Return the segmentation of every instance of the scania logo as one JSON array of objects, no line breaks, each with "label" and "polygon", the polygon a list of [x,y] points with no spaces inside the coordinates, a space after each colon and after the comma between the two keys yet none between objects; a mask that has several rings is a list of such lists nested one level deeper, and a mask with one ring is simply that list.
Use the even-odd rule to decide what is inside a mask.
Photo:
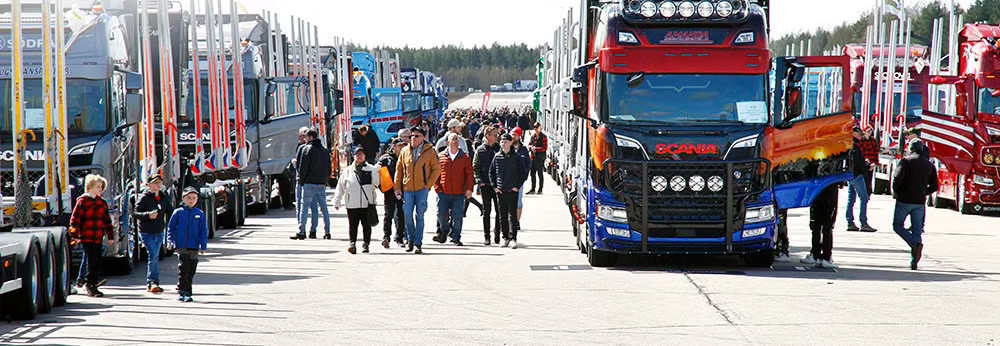
[{"label": "scania logo", "polygon": [[[25,150],[24,156],[25,160],[30,161],[41,161],[45,159],[44,150]],[[0,153],[0,160],[7,161],[13,161],[15,157],[14,151],[10,150],[5,150]]]},{"label": "scania logo", "polygon": [[660,155],[669,154],[695,154],[704,155],[717,154],[719,153],[718,146],[711,144],[656,144],[656,153]]}]

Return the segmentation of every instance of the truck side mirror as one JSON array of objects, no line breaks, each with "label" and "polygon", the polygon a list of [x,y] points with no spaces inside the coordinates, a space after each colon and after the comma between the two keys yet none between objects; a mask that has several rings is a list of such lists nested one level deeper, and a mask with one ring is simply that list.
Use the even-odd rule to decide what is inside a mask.
[{"label": "truck side mirror", "polygon": [[598,64],[597,60],[593,60],[582,65],[578,66],[573,69],[572,78],[572,82],[585,85],[587,81],[588,75],[589,70],[593,68]]},{"label": "truck side mirror", "polygon": [[142,75],[138,73],[132,72],[125,72],[125,88],[131,92],[135,92],[143,89],[144,85]]},{"label": "truck side mirror", "polygon": [[789,69],[787,77],[789,84],[796,83],[800,82],[803,79],[805,71],[805,66],[794,62],[789,65]]},{"label": "truck side mirror", "polygon": [[264,113],[264,120],[265,120],[271,117],[275,114],[275,98],[273,94],[274,93],[270,93],[265,96]]},{"label": "truck side mirror", "polygon": [[783,120],[785,122],[791,121],[791,120],[796,118],[802,114],[803,103],[801,87],[797,86],[787,87],[785,94],[785,116]]},{"label": "truck side mirror", "polygon": [[125,126],[129,126],[137,124],[141,122],[143,114],[143,95],[130,93],[125,95],[125,105],[126,109]]}]

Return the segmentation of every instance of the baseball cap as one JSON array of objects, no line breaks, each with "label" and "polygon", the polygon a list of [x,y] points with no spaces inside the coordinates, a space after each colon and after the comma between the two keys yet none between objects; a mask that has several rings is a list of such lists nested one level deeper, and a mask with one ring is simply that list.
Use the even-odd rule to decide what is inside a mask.
[{"label": "baseball cap", "polygon": [[150,183],[156,180],[163,180],[161,175],[158,173],[153,173],[148,176],[147,182],[151,182]]},{"label": "baseball cap", "polygon": [[409,138],[410,136],[410,129],[406,128],[404,128],[399,130],[397,135],[398,135],[399,138]]},{"label": "baseball cap", "polygon": [[448,128],[455,127],[459,127],[463,125],[462,122],[457,119],[453,119],[449,121],[447,125]]},{"label": "baseball cap", "polygon": [[189,187],[191,186],[187,187],[183,190],[182,196],[185,196],[191,193],[193,193],[198,194],[198,190],[193,187]]},{"label": "baseball cap", "polygon": [[360,153],[364,153],[364,148],[362,146],[358,146],[354,149],[353,153],[356,154],[360,152]]},{"label": "baseball cap", "polygon": [[500,140],[506,140],[510,141],[513,140],[512,136],[509,134],[503,134],[500,138]]}]

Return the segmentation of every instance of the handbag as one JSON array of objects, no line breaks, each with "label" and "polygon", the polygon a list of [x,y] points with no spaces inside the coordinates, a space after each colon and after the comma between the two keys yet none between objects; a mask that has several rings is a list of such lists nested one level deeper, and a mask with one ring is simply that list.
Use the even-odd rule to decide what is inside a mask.
[{"label": "handbag", "polygon": [[366,214],[367,223],[372,227],[379,225],[379,219],[376,208],[375,204],[368,201],[367,197],[367,193],[364,189],[359,176],[356,176],[360,189],[365,200],[368,205],[367,209]]}]

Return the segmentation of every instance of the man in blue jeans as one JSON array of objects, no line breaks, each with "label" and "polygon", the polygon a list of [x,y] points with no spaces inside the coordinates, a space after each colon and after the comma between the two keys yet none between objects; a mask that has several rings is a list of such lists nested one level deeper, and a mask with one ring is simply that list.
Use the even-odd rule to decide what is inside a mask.
[{"label": "man in blue jeans", "polygon": [[[854,141],[853,149],[851,149],[854,178],[848,182],[848,198],[846,214],[847,226],[847,231],[852,231],[875,232],[876,230],[868,224],[867,213],[869,198],[865,177],[871,174],[869,168],[871,164],[866,160],[861,147],[860,141],[862,137],[862,131],[860,127],[854,127],[853,131]],[[854,222],[853,208],[857,199],[861,200],[859,211],[861,224],[859,229]]]},{"label": "man in blue jeans", "polygon": [[[924,143],[918,139],[914,139],[909,142],[907,154],[896,169],[893,179],[893,194],[896,201],[893,224],[893,229],[911,248],[911,258],[910,269],[915,271],[922,254],[923,246],[921,233],[924,225],[926,197],[938,189],[937,174],[935,167],[929,160]],[[908,215],[910,219],[910,228],[904,228],[904,222]]]},{"label": "man in blue jeans", "polygon": [[394,187],[396,196],[403,201],[404,220],[406,232],[409,242],[406,251],[422,255],[422,244],[424,225],[424,217],[427,207],[428,189],[435,184],[441,171],[438,156],[431,144],[426,141],[426,131],[421,127],[412,127],[410,135],[409,144],[401,150],[394,178]]},{"label": "man in blue jeans", "polygon": [[441,228],[438,235],[434,237],[435,241],[443,244],[450,233],[453,243],[459,246],[463,246],[461,239],[465,202],[472,195],[475,184],[473,176],[472,160],[468,154],[460,149],[459,141],[465,141],[458,133],[447,133],[446,138],[447,147],[438,155],[441,172],[435,184],[435,190],[438,195],[438,221]]},{"label": "man in blue jeans", "polygon": [[[302,206],[309,206],[313,203],[319,203],[319,209],[323,213],[325,230],[324,239],[331,239],[329,212],[326,202],[326,188],[332,169],[329,151],[325,148],[319,139],[317,130],[311,129],[307,130],[308,143],[299,148],[297,155],[297,174],[299,183],[302,187],[302,193],[301,200]],[[306,216],[309,208],[300,207],[298,212],[299,232],[289,238],[302,240],[306,238]],[[308,238],[316,239],[315,229],[316,225],[315,217],[317,213],[313,212],[314,218],[313,228]]]},{"label": "man in blue jeans", "polygon": [[147,179],[147,188],[136,203],[135,210],[135,216],[138,222],[138,231],[147,252],[147,292],[154,293],[164,292],[159,286],[159,260],[160,250],[164,240],[164,230],[170,214],[173,210],[169,202],[170,198],[161,192],[163,182],[160,175],[155,173]]},{"label": "man in blue jeans", "polygon": [[[315,234],[318,226],[319,203],[313,203],[306,205],[302,203],[302,186],[297,173],[296,175],[296,194],[295,198],[296,206],[296,217],[299,222],[303,222],[306,220],[298,220],[302,208],[308,207],[312,214],[312,221],[311,234]],[[297,148],[297,155],[299,150],[308,143],[308,135],[309,127],[300,127],[298,137],[299,145]],[[292,165],[297,171],[299,158],[297,157],[293,159]]]}]

